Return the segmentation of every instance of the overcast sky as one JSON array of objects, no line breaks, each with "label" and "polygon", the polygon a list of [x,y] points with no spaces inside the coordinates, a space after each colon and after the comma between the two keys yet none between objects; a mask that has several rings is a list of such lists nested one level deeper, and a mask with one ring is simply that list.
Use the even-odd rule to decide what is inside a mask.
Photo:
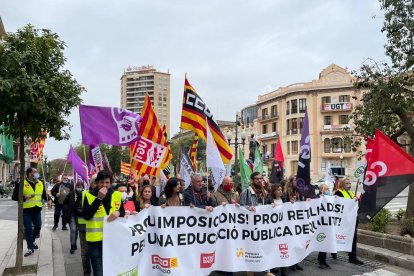
[{"label": "overcast sky", "polygon": [[[259,0],[244,1],[226,0],[193,1],[155,0],[140,1],[134,0],[113,1],[95,0],[77,0],[65,1],[53,0],[35,1],[1,0],[0,15],[7,32],[14,32],[29,22],[38,28],[47,28],[57,33],[67,44],[65,54],[68,60],[67,67],[88,92],[81,95],[85,105],[120,106],[120,77],[127,66],[154,65],[157,70],[171,72],[171,134],[178,132],[185,74],[218,120],[235,120],[235,114],[242,108],[255,102],[258,95],[293,83],[310,81],[317,78],[321,70],[332,63],[355,71],[367,57],[384,60],[385,35],[380,32],[383,18],[378,1],[344,0]],[[69,118],[72,124],[71,140],[58,142],[51,139],[46,140],[45,152],[50,159],[65,157],[70,144],[78,144],[81,140],[78,110],[76,109]]]}]

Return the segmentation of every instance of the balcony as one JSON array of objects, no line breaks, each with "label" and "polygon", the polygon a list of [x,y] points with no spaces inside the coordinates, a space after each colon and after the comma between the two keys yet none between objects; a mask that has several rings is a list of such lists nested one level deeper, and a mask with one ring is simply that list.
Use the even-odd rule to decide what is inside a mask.
[{"label": "balcony", "polygon": [[263,140],[276,138],[278,137],[278,133],[276,132],[269,132],[271,133],[266,133],[258,135],[257,138],[258,139]]},{"label": "balcony", "polygon": [[278,115],[277,113],[273,113],[275,114],[267,115],[269,114],[263,115],[260,117],[259,116],[259,121],[265,121],[274,119],[278,119]]},{"label": "balcony", "polygon": [[340,102],[338,103],[326,103],[322,104],[321,111],[322,112],[334,112],[347,111],[351,111],[353,107],[351,102]]},{"label": "balcony", "polygon": [[321,133],[330,133],[347,132],[352,132],[353,130],[351,126],[352,125],[346,124],[342,124],[340,125],[323,125],[321,131]]}]

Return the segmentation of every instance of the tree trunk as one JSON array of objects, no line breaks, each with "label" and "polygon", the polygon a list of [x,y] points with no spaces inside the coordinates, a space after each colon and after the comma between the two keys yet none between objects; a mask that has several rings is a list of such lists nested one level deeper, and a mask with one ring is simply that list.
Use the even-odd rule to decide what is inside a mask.
[{"label": "tree trunk", "polygon": [[17,238],[16,253],[15,274],[22,274],[23,258],[23,235],[24,231],[23,222],[23,190],[25,175],[25,149],[24,136],[21,130],[20,132],[19,142],[20,144],[19,150],[20,172],[20,182],[18,196],[18,227]]},{"label": "tree trunk", "polygon": [[[414,217],[414,183],[411,183],[409,187],[408,200],[407,199],[406,214],[406,218],[410,218]],[[414,156],[414,137],[410,137],[411,141],[411,155]]]}]

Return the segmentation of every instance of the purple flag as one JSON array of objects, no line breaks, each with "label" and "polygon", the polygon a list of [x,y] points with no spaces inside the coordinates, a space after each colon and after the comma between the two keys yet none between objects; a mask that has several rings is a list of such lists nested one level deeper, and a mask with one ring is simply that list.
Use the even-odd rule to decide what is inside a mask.
[{"label": "purple flag", "polygon": [[95,145],[90,145],[89,148],[88,164],[88,168],[89,172],[88,171],[89,177],[90,178],[91,178],[96,174],[97,174],[96,166],[94,160],[93,156],[92,149],[96,147]]},{"label": "purple flag", "polygon": [[314,194],[314,190],[311,184],[310,173],[311,151],[309,131],[309,123],[307,110],[306,108],[303,124],[301,139],[299,156],[298,167],[296,182],[296,189],[302,196],[306,197],[310,197]]},{"label": "purple flag", "polygon": [[102,143],[118,146],[125,146],[131,144],[137,140],[139,136],[138,129],[138,124],[142,118],[137,114],[127,110],[114,107],[105,107],[81,105],[79,109],[82,135],[82,143],[88,145],[98,145]]},{"label": "purple flag", "polygon": [[85,180],[87,180],[88,179],[87,174],[87,167],[86,165],[77,154],[71,145],[67,158],[67,162],[71,164],[74,171],[81,177]]}]

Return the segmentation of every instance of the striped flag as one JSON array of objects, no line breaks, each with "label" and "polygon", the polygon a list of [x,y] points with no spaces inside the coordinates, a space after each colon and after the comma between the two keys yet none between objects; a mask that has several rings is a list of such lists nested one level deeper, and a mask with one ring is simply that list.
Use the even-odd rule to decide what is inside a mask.
[{"label": "striped flag", "polygon": [[188,81],[186,78],[185,81],[184,92],[182,110],[181,123],[180,127],[194,132],[205,141],[207,133],[206,130],[206,119],[211,130],[213,138],[219,151],[224,164],[228,164],[233,156],[233,152],[231,148],[228,144],[224,136],[221,132],[219,127],[213,118],[213,116],[208,108],[204,102],[200,97],[195,90]]},{"label": "striped flag", "polygon": [[158,176],[161,170],[167,167],[172,157],[171,151],[163,132],[159,124],[151,103],[149,96],[147,94],[141,114],[142,118],[139,129],[140,138],[135,143],[131,145],[130,149],[132,153],[131,164],[140,174],[146,174],[156,176]]},{"label": "striped flag", "polygon": [[197,171],[197,159],[196,161],[197,151],[198,141],[199,137],[198,137],[197,133],[194,133],[194,139],[192,144],[190,148],[189,147],[188,155],[192,164],[194,171]]},{"label": "striped flag", "polygon": [[131,168],[131,164],[125,162],[121,162],[121,174],[123,174],[127,176],[131,175],[130,174]]}]

